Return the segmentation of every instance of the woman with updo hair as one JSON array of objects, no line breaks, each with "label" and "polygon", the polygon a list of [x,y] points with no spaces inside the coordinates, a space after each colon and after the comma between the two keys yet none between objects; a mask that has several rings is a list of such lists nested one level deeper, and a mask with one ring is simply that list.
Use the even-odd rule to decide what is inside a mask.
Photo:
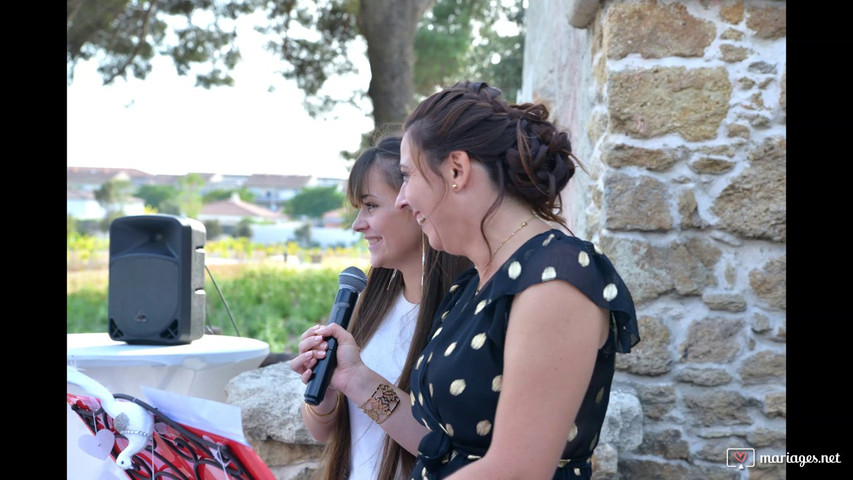
[{"label": "woman with updo hair", "polygon": [[475,265],[459,276],[440,306],[430,340],[415,367],[411,379],[412,416],[430,430],[419,443],[419,457],[411,478],[496,479],[590,479],[592,474],[591,461],[607,409],[616,352],[627,353],[640,340],[632,296],[607,256],[592,243],[574,236],[564,221],[560,194],[579,166],[567,135],[548,120],[548,108],[538,104],[507,105],[497,89],[483,83],[463,82],[442,90],[420,103],[405,121],[400,163],[404,182],[397,199],[397,207],[411,209],[433,248],[469,258]]},{"label": "woman with updo hair", "polygon": [[429,96],[414,109],[404,124],[400,164],[403,181],[395,205],[413,215],[434,250],[469,258],[473,265],[454,279],[436,312],[426,345],[414,363],[408,393],[392,386],[360,361],[358,349],[347,332],[334,325],[320,333],[338,338],[338,365],[331,383],[353,401],[364,401],[361,408],[404,448],[418,455],[410,479],[525,479],[591,479],[593,455],[607,410],[617,351],[626,354],[640,340],[632,296],[607,256],[593,243],[573,235],[562,215],[561,193],[579,166],[567,134],[550,122],[547,107],[537,104],[507,105],[497,89],[481,82],[461,82]]}]

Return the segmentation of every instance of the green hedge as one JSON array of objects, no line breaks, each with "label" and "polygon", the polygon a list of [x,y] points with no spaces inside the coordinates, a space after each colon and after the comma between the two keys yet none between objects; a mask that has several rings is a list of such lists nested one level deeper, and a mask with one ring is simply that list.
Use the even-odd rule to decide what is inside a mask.
[{"label": "green hedge", "polygon": [[[207,298],[205,325],[220,329],[222,334],[254,338],[269,343],[271,352],[296,353],[300,334],[312,324],[325,322],[331,308],[338,286],[339,270],[323,267],[306,269],[263,268],[248,270],[235,278],[221,279],[215,277],[216,285],[210,280],[210,276],[206,274],[205,290]],[[67,295],[67,333],[107,332],[108,316],[107,289],[85,288]],[[228,312],[229,308],[233,317],[233,324]]]}]

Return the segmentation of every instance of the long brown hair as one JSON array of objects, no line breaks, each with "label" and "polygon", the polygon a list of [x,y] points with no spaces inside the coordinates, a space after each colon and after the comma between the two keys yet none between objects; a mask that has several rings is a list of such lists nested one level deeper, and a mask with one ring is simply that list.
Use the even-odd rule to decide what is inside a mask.
[{"label": "long brown hair", "polygon": [[[403,390],[409,393],[411,372],[420,353],[427,343],[434,315],[441,300],[459,274],[472,263],[466,258],[452,255],[432,249],[424,235],[421,242],[424,249],[424,270],[421,300],[415,330],[405,363],[397,384]],[[370,267],[367,283],[355,306],[349,329],[358,345],[362,346],[366,344],[390,310],[404,287],[402,275],[394,275],[394,270],[381,267]],[[394,134],[382,137],[375,145],[364,150],[353,165],[347,185],[347,198],[354,207],[359,208],[370,169],[374,166],[383,170],[385,180],[398,191],[403,183],[399,168],[401,135]],[[349,409],[343,408],[336,417],[331,434],[323,452],[321,465],[315,473],[314,478],[325,480],[344,480],[348,479],[351,456]],[[378,480],[395,480],[401,471],[407,476],[414,466],[415,457],[386,434]]]}]

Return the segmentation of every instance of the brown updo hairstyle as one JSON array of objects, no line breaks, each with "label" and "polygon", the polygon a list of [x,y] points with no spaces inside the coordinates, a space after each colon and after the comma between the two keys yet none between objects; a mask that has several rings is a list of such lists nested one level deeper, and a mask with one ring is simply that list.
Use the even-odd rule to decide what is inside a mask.
[{"label": "brown updo hairstyle", "polygon": [[[424,100],[412,111],[404,125],[404,129],[434,172],[452,151],[465,151],[470,158],[482,163],[498,190],[498,197],[488,210],[486,218],[493,213],[507,195],[529,206],[536,215],[543,219],[555,222],[569,230],[562,215],[562,202],[560,193],[574,174],[576,165],[583,167],[573,154],[567,133],[556,128],[555,124],[548,120],[549,112],[543,104],[508,104],[500,96],[502,91],[483,82],[464,81],[443,89]],[[419,157],[415,162],[422,164]]]}]

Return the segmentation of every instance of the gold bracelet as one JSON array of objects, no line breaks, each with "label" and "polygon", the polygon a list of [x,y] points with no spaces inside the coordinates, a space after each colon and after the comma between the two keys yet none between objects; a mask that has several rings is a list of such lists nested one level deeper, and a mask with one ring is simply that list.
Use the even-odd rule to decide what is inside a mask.
[{"label": "gold bracelet", "polygon": [[[336,403],[333,409],[326,413],[320,413],[314,410],[310,404],[304,403],[308,410],[310,414],[318,418],[326,417],[335,414],[337,411],[341,401],[341,395],[338,393],[336,396]],[[327,422],[320,422],[323,423],[329,423],[332,421],[330,420]]]},{"label": "gold bracelet", "polygon": [[379,425],[389,418],[399,404],[399,398],[395,389],[389,385],[384,383],[378,385],[376,389],[369,399],[360,406],[361,410],[371,419]]}]

